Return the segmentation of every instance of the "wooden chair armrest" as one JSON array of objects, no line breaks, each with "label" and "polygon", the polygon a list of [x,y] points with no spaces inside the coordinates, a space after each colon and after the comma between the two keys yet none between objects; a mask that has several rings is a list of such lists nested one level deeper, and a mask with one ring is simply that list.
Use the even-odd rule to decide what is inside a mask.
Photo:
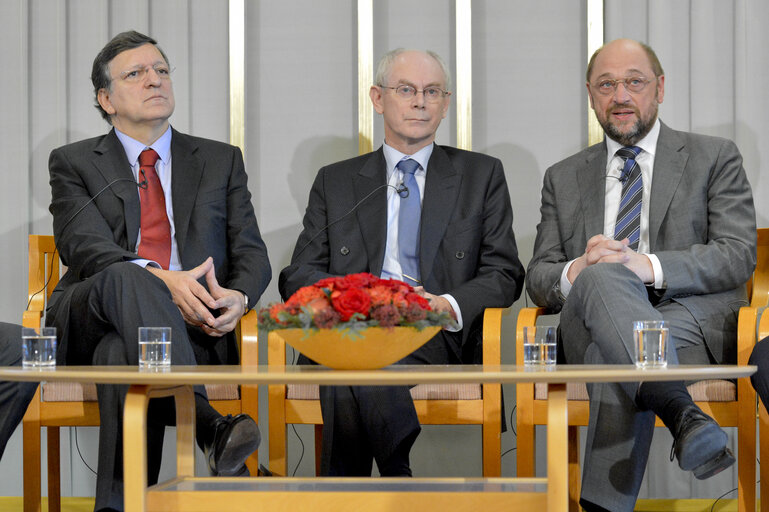
[{"label": "wooden chair armrest", "polygon": [[769,302],[769,254],[766,253],[769,249],[769,229],[763,228],[757,230],[757,263],[752,277],[748,284],[748,296],[751,297],[751,306],[759,308],[767,306]]},{"label": "wooden chair armrest", "polygon": [[38,311],[24,311],[22,321],[22,326],[36,329],[40,328],[42,319],[42,312]]},{"label": "wooden chair armrest", "polygon": [[738,320],[737,343],[737,363],[743,365],[748,364],[749,357],[757,340],[757,327],[758,313],[759,309],[754,307],[741,307],[739,313]]},{"label": "wooden chair armrest", "polygon": [[492,365],[497,365],[501,364],[501,326],[502,316],[510,314],[510,308],[486,308],[484,312],[483,322],[482,343],[482,360],[483,364]]},{"label": "wooden chair armrest", "polygon": [[518,315],[516,331],[516,346],[515,350],[516,360],[516,364],[522,364],[523,358],[523,328],[535,326],[538,317],[547,314],[548,310],[543,307],[530,307],[526,308],[522,308]]},{"label": "wooden chair armrest", "polygon": [[[757,340],[759,341],[769,336],[769,314],[762,314],[759,323],[758,331],[757,336]],[[763,312],[766,313],[766,311]]]},{"label": "wooden chair armrest", "polygon": [[270,332],[268,335],[268,366],[286,366],[286,345],[282,338],[278,336],[275,332]]},{"label": "wooden chair armrest", "polygon": [[258,316],[256,310],[251,310],[241,318],[238,327],[238,337],[240,341],[241,361],[241,365],[246,366],[251,366],[258,365]]}]

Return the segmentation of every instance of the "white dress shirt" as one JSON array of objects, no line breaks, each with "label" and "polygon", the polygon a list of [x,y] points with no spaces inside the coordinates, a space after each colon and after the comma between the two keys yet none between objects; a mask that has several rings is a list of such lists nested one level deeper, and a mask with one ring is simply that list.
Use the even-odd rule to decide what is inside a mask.
[{"label": "white dress shirt", "polygon": [[[635,145],[642,150],[635,159],[641,170],[643,185],[638,253],[647,255],[652,265],[654,276],[653,286],[658,289],[663,287],[664,277],[661,265],[656,255],[649,253],[649,209],[651,188],[657,142],[660,130],[660,122],[658,118],[649,133]],[[619,180],[625,161],[615,153],[623,146],[609,137],[605,137],[607,152],[604,208],[604,235],[613,239],[621,198],[622,184]],[[572,286],[567,277],[568,270],[575,260],[571,260],[564,268],[561,275],[560,284],[561,293],[566,298]]]}]

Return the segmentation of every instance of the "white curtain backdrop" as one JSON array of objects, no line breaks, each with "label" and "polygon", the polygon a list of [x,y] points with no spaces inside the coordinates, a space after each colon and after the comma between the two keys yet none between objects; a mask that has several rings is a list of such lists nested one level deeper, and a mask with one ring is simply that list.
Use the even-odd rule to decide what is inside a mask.
[{"label": "white curtain backdrop", "polygon": [[[0,190],[0,255],[3,285],[0,295],[0,320],[19,322],[26,303],[26,238],[29,233],[51,234],[47,158],[52,148],[109,130],[94,108],[89,74],[95,53],[116,33],[133,28],[157,38],[171,60],[177,107],[171,123],[181,131],[225,141],[229,140],[228,0],[0,0],[0,71],[0,144],[2,183]],[[275,273],[263,301],[278,300],[276,273],[288,263],[314,175],[319,166],[357,154],[357,16],[355,0],[295,1],[246,0],[246,162],[254,204]],[[505,167],[515,214],[514,226],[522,262],[530,260],[538,215],[541,180],[547,166],[580,150],[587,144],[587,103],[584,85],[586,54],[586,1],[475,0],[472,4],[473,58],[473,149],[499,157]],[[605,0],[605,40],[626,36],[647,42],[656,50],[666,71],[666,96],[659,115],[671,127],[732,138],[741,149],[756,201],[759,227],[769,226],[769,206],[762,201],[768,186],[760,171],[765,165],[759,148],[769,146],[769,101],[766,97],[769,50],[769,3],[761,0]],[[454,2],[390,0],[374,2],[374,58],[396,46],[437,50],[454,69]],[[480,475],[480,430],[474,427],[425,427],[411,457],[416,475]],[[714,497],[736,486],[734,470],[703,483],[695,481],[667,461],[671,438],[659,428],[652,463],[656,469],[644,486],[642,497]],[[63,429],[63,494],[79,496],[93,494],[94,478],[77,455],[73,432]],[[18,431],[0,464],[0,495],[21,494],[21,437]],[[93,467],[96,460],[96,429],[78,429],[80,452]],[[311,428],[297,430],[308,445],[297,474],[312,474]],[[438,131],[438,143],[456,143],[454,109]],[[505,326],[504,361],[513,363],[513,314]],[[503,474],[515,475],[515,451],[503,457]],[[291,433],[290,468],[299,461],[299,444]],[[503,451],[516,446],[512,431],[503,434]],[[376,118],[374,147],[382,143],[382,121]],[[506,411],[514,409],[514,389],[505,390]],[[259,457],[266,463],[268,451],[264,445]],[[266,430],[266,407],[261,426]]]}]

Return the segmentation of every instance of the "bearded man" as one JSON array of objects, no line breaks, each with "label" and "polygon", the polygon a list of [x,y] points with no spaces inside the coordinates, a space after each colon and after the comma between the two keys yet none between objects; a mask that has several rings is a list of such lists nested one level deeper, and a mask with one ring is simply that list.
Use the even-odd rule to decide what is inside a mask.
[{"label": "bearded man", "polygon": [[[653,50],[643,43],[622,39],[608,43],[594,53],[587,67],[586,84],[591,105],[606,135],[605,140],[556,164],[546,171],[534,254],[527,270],[527,290],[536,304],[560,312],[560,343],[568,364],[630,364],[634,360],[632,321],[666,320],[672,340],[667,355],[669,363],[709,364],[736,363],[737,310],[748,304],[745,285],[756,263],[756,223],[752,194],[737,147],[730,140],[672,130],[657,119],[658,105],[663,102],[665,75]],[[715,422],[695,405],[682,381],[588,385],[590,412],[580,504],[587,511],[632,511],[647,461],[656,413],[674,436],[673,452],[681,468],[704,480],[733,464],[734,458],[727,446],[727,436]]]}]

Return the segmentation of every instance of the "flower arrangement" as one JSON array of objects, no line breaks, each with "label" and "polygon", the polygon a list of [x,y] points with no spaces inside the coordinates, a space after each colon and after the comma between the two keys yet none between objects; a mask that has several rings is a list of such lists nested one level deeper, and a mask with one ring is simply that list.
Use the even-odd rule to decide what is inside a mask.
[{"label": "flower arrangement", "polygon": [[455,324],[450,314],[434,312],[428,301],[409,285],[401,281],[390,279],[381,279],[369,273],[358,273],[340,277],[324,278],[313,285],[300,288],[284,303],[275,303],[259,312],[259,326],[265,330],[300,328],[304,330],[321,329],[334,329],[347,331],[355,337],[368,327],[392,328],[396,326],[413,327],[419,330],[432,326],[446,327]]}]

